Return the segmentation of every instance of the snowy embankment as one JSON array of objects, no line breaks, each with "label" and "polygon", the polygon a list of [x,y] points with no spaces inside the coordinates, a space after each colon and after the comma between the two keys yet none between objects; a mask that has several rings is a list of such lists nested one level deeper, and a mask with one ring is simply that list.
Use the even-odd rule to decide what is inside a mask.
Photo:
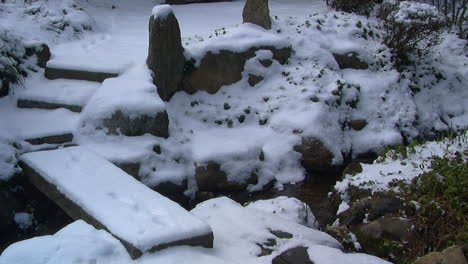
[{"label": "snowy embankment", "polygon": [[468,160],[468,132],[464,133],[454,138],[446,138],[440,141],[429,141],[423,144],[405,148],[403,151],[394,150],[390,150],[381,156],[371,164],[365,164],[361,163],[362,172],[352,175],[346,175],[344,179],[336,183],[334,187],[336,192],[340,194],[342,202],[338,210],[337,215],[349,208],[349,197],[348,192],[351,187],[367,190],[370,190],[372,194],[376,192],[383,192],[391,190],[399,193],[398,182],[409,183],[416,177],[432,170],[431,163],[435,157],[444,158],[454,158],[456,154],[461,154],[464,160]]},{"label": "snowy embankment", "polygon": [[[214,249],[205,249],[197,247],[174,247],[155,253],[149,253],[137,260],[131,260],[122,245],[114,238],[104,231],[95,229],[82,221],[78,221],[71,224],[52,236],[39,237],[14,244],[4,251],[0,258],[0,264],[15,263],[46,264],[73,263],[77,261],[89,263],[179,263],[183,262],[198,263],[269,263],[283,251],[300,246],[308,248],[307,252],[311,260],[317,264],[327,264],[331,263],[344,264],[385,264],[389,262],[364,254],[346,254],[341,251],[339,243],[329,235],[308,227],[313,220],[313,216],[307,206],[292,198],[279,197],[275,199],[257,202],[244,207],[227,198],[219,198],[210,200],[200,204],[191,211],[194,215],[206,221],[213,229],[215,240]],[[263,255],[265,251],[271,253]]]}]

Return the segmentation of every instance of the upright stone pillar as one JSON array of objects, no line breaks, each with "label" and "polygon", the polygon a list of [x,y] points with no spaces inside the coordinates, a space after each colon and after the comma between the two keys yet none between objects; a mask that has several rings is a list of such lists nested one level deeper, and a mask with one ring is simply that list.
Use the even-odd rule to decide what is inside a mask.
[{"label": "upright stone pillar", "polygon": [[154,74],[153,81],[162,100],[167,101],[178,91],[181,90],[181,86],[185,61],[184,52],[181,41],[181,35],[178,21],[169,5],[162,5],[154,7],[149,22],[149,46],[148,55],[146,63],[149,68]]},{"label": "upright stone pillar", "polygon": [[271,24],[270,13],[269,9],[268,0],[247,0],[243,10],[243,23],[252,23],[260,26],[266,29],[271,29]]}]

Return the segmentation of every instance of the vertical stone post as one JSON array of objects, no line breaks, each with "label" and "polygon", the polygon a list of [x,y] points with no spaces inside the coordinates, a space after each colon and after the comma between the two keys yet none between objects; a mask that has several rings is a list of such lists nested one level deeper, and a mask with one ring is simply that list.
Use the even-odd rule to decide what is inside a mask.
[{"label": "vertical stone post", "polygon": [[268,0],[247,0],[243,10],[243,23],[252,23],[260,26],[266,29],[271,29],[271,24],[270,13],[269,9]]},{"label": "vertical stone post", "polygon": [[149,45],[147,63],[148,68],[154,72],[153,81],[162,100],[167,101],[178,91],[181,90],[181,86],[185,61],[184,52],[181,41],[181,35],[178,21],[174,14],[170,5],[161,5],[153,8],[149,23]]}]

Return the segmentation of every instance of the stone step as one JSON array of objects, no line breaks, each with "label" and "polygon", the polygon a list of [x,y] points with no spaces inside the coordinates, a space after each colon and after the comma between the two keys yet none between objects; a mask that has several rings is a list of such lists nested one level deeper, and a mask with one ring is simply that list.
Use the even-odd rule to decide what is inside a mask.
[{"label": "stone step", "polygon": [[209,247],[213,246],[213,234],[209,225],[194,216],[179,205],[147,187],[105,159],[82,147],[70,147],[55,150],[34,152],[25,154],[20,157],[20,164],[26,178],[74,219],[82,219],[98,229],[104,229],[121,241],[134,260],[146,252],[151,252],[172,246],[183,245]]},{"label": "stone step", "polygon": [[102,82],[106,79],[116,77],[119,75],[116,73],[104,72],[94,71],[79,69],[56,67],[47,65],[44,73],[45,77],[52,80],[59,79],[65,79],[82,80],[98,82]]},{"label": "stone step", "polygon": [[65,133],[63,134],[52,135],[46,136],[33,138],[25,139],[25,141],[33,145],[50,144],[62,144],[69,143],[73,141],[73,134],[71,133]]},{"label": "stone step", "polygon": [[50,109],[48,110],[53,109],[64,108],[69,110],[73,112],[79,113],[81,112],[83,107],[79,105],[72,105],[56,103],[45,102],[37,100],[19,99],[18,98],[17,105],[20,108],[29,108]]},{"label": "stone step", "polygon": [[97,82],[61,79],[53,80],[48,80],[38,73],[32,76],[25,81],[25,89],[18,92],[17,97],[18,98],[17,105],[20,108],[28,108],[51,109],[65,108],[73,112],[80,112],[87,103],[91,97],[99,88],[101,84]]}]

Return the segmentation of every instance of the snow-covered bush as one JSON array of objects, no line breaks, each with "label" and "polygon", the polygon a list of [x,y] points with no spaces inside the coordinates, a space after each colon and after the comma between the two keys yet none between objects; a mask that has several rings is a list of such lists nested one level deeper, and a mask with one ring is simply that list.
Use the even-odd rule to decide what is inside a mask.
[{"label": "snow-covered bush", "polygon": [[435,7],[427,4],[408,1],[398,2],[394,1],[390,1],[382,4],[378,11],[378,15],[383,33],[383,43],[393,50],[400,62],[407,63],[411,54],[421,55],[425,51],[437,44],[439,40],[439,33],[444,28],[445,24],[444,20]]},{"label": "snow-covered bush", "polygon": [[72,0],[59,1],[55,0],[29,0],[26,8],[24,11],[26,15],[32,16],[39,21],[41,21],[43,28],[60,34],[63,32],[67,32],[75,35],[87,30],[92,30],[94,26],[94,21],[87,13]]},{"label": "snow-covered bush", "polygon": [[375,3],[380,1],[370,0],[327,0],[326,2],[328,6],[329,6],[339,11],[342,11],[351,13],[355,13],[363,15],[369,15],[371,11],[374,4]]},{"label": "snow-covered bush", "polygon": [[12,146],[8,140],[0,135],[0,182],[3,180],[7,180],[13,176],[13,175],[19,171],[19,167],[18,169],[17,164],[16,154],[17,150]]},{"label": "snow-covered bush", "polygon": [[24,59],[25,54],[25,50],[22,42],[18,36],[0,26],[0,97],[4,96],[8,94],[10,89],[10,84],[18,83],[21,79],[25,72],[23,68],[22,63]]}]

